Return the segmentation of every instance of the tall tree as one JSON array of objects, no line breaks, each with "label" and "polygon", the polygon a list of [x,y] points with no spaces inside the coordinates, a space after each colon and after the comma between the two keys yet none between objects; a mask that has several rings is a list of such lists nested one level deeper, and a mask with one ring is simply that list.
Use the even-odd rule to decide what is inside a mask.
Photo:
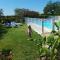
[{"label": "tall tree", "polygon": [[6,32],[6,30],[4,26],[2,25],[3,19],[1,17],[4,16],[3,11],[3,9],[0,9],[0,38],[2,37],[2,34]]},{"label": "tall tree", "polygon": [[18,21],[23,22],[24,20],[24,14],[27,14],[24,12],[29,10],[23,8],[23,9],[16,8],[15,11],[15,16],[19,16],[19,17]]},{"label": "tall tree", "polygon": [[44,14],[55,15],[60,15],[60,2],[58,2],[50,3],[52,2],[48,3],[45,7],[43,11],[44,11]]},{"label": "tall tree", "polygon": [[1,16],[4,16],[3,9],[0,9],[0,24],[2,21]]},{"label": "tall tree", "polygon": [[[21,9],[17,8],[15,10],[15,15],[20,17],[20,18],[24,19],[24,17],[32,17],[30,18],[35,17],[39,17],[39,13],[35,11],[31,11],[28,9],[23,9],[25,8]],[[23,21],[22,19],[21,21]]]},{"label": "tall tree", "polygon": [[[60,2],[53,2],[55,3],[49,2],[45,7],[43,11],[44,11],[44,14],[49,15],[60,15]],[[55,18],[53,21],[53,25],[52,30],[54,31],[55,30],[54,27]]]},{"label": "tall tree", "polygon": [[0,16],[1,16],[5,15],[3,13],[3,9],[0,9]]}]

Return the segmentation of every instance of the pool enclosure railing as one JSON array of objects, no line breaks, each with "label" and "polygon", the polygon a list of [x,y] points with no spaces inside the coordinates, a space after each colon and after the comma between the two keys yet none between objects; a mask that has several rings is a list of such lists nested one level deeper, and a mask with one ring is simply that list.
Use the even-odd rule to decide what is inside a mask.
[{"label": "pool enclosure railing", "polygon": [[[51,16],[48,18],[29,18],[25,17],[25,20],[27,24],[32,26],[32,24],[35,24],[41,27],[41,28],[40,31],[41,29],[41,34],[47,33],[53,31],[51,30],[56,30],[56,28],[54,24],[54,22],[59,20],[60,18],[60,16]],[[46,28],[46,29],[45,30],[45,28]],[[36,30],[36,29],[35,28],[35,30]]]}]

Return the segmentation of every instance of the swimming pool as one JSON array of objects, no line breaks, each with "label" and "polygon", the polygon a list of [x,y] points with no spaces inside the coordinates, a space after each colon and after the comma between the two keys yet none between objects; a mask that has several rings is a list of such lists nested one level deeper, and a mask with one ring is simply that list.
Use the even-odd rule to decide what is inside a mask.
[{"label": "swimming pool", "polygon": [[[33,23],[38,25],[41,26],[42,26],[42,21],[43,19],[35,18],[27,18],[26,20],[28,21],[25,21],[29,24]],[[44,23],[44,27],[49,28],[47,29],[52,29],[53,23],[52,25],[52,20],[54,20],[50,18],[48,19],[44,19],[43,25]]]}]

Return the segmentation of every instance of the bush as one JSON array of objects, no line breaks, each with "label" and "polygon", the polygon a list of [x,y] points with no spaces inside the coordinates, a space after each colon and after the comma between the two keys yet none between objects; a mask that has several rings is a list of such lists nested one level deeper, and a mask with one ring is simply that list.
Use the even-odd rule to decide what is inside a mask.
[{"label": "bush", "polygon": [[55,29],[54,31],[53,29],[51,33],[56,33]]},{"label": "bush", "polygon": [[5,48],[3,49],[2,50],[0,54],[0,60],[12,60],[12,49],[7,48],[9,49]]},{"label": "bush", "polygon": [[47,37],[47,42],[50,47],[52,47],[53,43],[54,45],[55,40],[54,39],[54,35],[51,35]]},{"label": "bush", "polygon": [[0,39],[3,35],[3,34],[7,32],[7,30],[5,26],[3,26],[0,22]]},{"label": "bush", "polygon": [[12,49],[8,49],[4,48],[6,49],[2,49],[2,55],[8,56],[10,52],[11,50],[12,52]]}]

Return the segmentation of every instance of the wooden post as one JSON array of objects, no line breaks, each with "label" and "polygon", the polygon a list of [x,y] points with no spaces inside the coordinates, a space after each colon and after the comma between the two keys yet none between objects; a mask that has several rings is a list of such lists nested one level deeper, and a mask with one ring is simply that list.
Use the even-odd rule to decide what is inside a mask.
[{"label": "wooden post", "polygon": [[42,19],[42,34],[44,34],[44,21]]},{"label": "wooden post", "polygon": [[52,27],[52,31],[55,31],[55,25],[54,27],[55,18],[54,16],[54,19],[52,21],[53,26]]}]

